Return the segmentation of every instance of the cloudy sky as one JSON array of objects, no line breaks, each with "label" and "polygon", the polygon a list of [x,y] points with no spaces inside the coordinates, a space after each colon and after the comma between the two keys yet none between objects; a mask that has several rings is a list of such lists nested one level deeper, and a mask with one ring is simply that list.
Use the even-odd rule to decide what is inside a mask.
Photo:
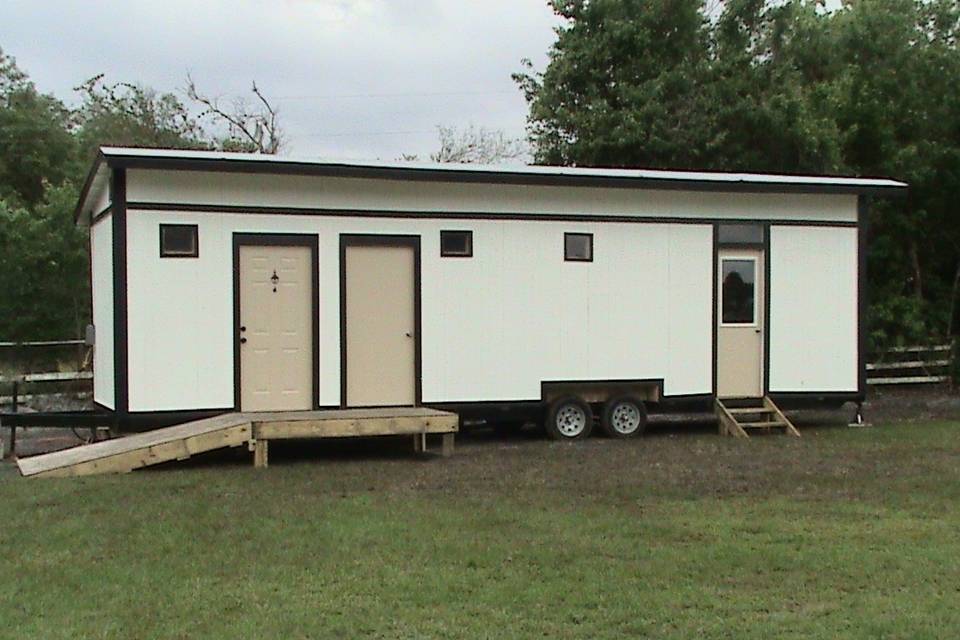
[{"label": "cloudy sky", "polygon": [[510,77],[526,56],[542,69],[557,21],[543,0],[137,0],[3,0],[0,24],[0,45],[42,90],[75,104],[74,86],[97,73],[106,73],[108,81],[133,81],[167,92],[182,89],[188,71],[202,90],[227,97],[247,93],[252,80],[279,105],[289,142],[286,154],[391,160],[403,153],[428,154],[437,147],[436,125],[463,127],[471,124],[502,130],[509,136],[523,137],[527,105]]}]

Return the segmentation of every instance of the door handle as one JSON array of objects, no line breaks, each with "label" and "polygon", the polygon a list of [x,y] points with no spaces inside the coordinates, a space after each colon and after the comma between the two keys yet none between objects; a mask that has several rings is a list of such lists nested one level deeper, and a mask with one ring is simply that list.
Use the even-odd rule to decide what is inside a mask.
[{"label": "door handle", "polygon": [[239,341],[241,344],[245,344],[247,341],[248,340],[244,337],[241,337]]},{"label": "door handle", "polygon": [[246,331],[246,327],[244,326],[240,326],[239,329],[240,332],[244,332]]},{"label": "door handle", "polygon": [[408,338],[412,338],[413,336],[411,332],[406,332],[405,335]]}]

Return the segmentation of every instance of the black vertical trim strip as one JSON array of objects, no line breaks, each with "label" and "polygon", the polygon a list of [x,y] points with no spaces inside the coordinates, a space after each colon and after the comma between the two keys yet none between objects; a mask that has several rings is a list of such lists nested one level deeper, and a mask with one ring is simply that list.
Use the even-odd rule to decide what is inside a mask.
[{"label": "black vertical trim strip", "polygon": [[232,237],[233,305],[233,386],[234,390],[233,411],[241,411],[241,386],[240,363],[241,358],[239,337],[240,317],[240,262],[239,258],[240,246],[238,234],[234,233]]},{"label": "black vertical trim strip", "polygon": [[319,238],[317,234],[257,233],[242,233],[234,232],[232,241],[233,249],[233,287],[234,361],[233,367],[234,379],[234,411],[241,411],[241,385],[240,328],[241,316],[240,283],[240,264],[239,259],[241,246],[304,246],[309,248],[311,255],[311,285],[312,381],[312,409],[319,408],[320,369],[319,296]]},{"label": "black vertical trim strip", "polygon": [[718,295],[719,297],[718,284],[719,274],[718,270],[719,256],[719,248],[718,239],[719,223],[715,221],[712,225],[712,254],[713,258],[712,275],[712,316],[711,320],[712,324],[712,395],[716,398],[718,387],[718,334],[719,314]]},{"label": "black vertical trim strip", "polygon": [[861,400],[866,397],[866,341],[867,337],[865,324],[867,315],[868,295],[866,283],[867,273],[867,243],[869,203],[867,196],[859,195],[858,200],[857,230],[858,236],[858,259],[857,291],[858,297],[857,339],[858,357],[857,361],[858,371],[858,394]]},{"label": "black vertical trim strip", "polygon": [[348,247],[357,246],[389,246],[411,248],[414,253],[414,329],[415,351],[414,356],[415,406],[422,406],[422,319],[421,310],[422,288],[421,257],[421,237],[416,235],[358,234],[341,234],[339,244],[339,281],[340,287],[339,296],[340,324],[340,407],[348,408],[347,395],[347,316],[346,255]]},{"label": "black vertical trim strip", "polygon": [[124,426],[126,416],[129,410],[128,355],[128,326],[127,257],[127,230],[126,173],[124,169],[118,168],[113,170],[110,188],[111,192],[113,263],[114,360],[115,410],[119,427]]},{"label": "black vertical trim strip", "polygon": [[764,267],[764,276],[763,299],[764,303],[763,316],[763,394],[768,395],[770,387],[770,350],[771,328],[770,318],[771,302],[770,294],[772,289],[771,284],[771,224],[765,223],[763,229],[763,247],[762,256]]}]

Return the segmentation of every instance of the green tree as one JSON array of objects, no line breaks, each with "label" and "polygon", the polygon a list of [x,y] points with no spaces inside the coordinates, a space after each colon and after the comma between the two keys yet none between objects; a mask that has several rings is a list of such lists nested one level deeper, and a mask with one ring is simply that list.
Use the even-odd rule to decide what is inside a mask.
[{"label": "green tree", "polygon": [[554,0],[553,9],[566,21],[549,53],[550,63],[543,73],[535,73],[529,61],[525,61],[526,72],[513,75],[528,99],[530,140],[538,163],[574,165],[702,167],[710,143],[708,130],[699,119],[710,112],[707,95],[703,92],[705,64],[709,54],[708,23],[702,14],[700,0]]},{"label": "green tree", "polygon": [[203,128],[177,96],[171,93],[160,93],[150,88],[126,82],[107,84],[102,74],[89,79],[76,88],[83,101],[76,112],[76,136],[84,171],[88,168],[99,146],[126,146],[183,149],[211,149],[214,143],[208,139]]},{"label": "green tree", "polygon": [[32,339],[60,339],[82,335],[83,328],[89,320],[89,260],[86,232],[75,225],[71,216],[78,194],[72,183],[66,182],[59,186],[48,186],[42,201],[32,209],[0,200],[0,289],[3,293],[0,334],[5,339],[23,340]]},{"label": "green tree", "polygon": [[759,0],[728,0],[719,15],[707,16],[699,0],[613,1],[555,0],[552,7],[564,20],[542,73],[529,66],[515,76],[529,103],[528,132],[538,162],[564,164],[898,176],[912,185],[907,200],[876,203],[871,217],[869,265],[872,335],[878,344],[956,331],[956,299],[960,290],[960,220],[953,204],[960,182],[960,58],[957,45],[960,16],[957,0],[858,0],[832,12],[805,0],[770,3]]},{"label": "green tree", "polygon": [[45,184],[61,184],[74,170],[75,149],[70,130],[71,120],[69,110],[59,101],[52,96],[40,94],[26,76],[17,66],[15,60],[0,50],[0,197],[10,205],[32,207],[43,201]]}]

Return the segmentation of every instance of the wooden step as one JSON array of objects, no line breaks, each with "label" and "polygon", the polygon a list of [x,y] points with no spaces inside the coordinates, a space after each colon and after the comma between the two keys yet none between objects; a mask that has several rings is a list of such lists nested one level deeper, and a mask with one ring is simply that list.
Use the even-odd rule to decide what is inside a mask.
[{"label": "wooden step", "polygon": [[[743,438],[749,438],[747,430],[782,428],[784,434],[799,437],[800,433],[790,421],[767,395],[758,401],[763,404],[752,406],[736,406],[754,402],[758,400],[746,399],[730,399],[724,400],[717,398],[715,402],[715,410],[718,419],[720,434]],[[727,403],[734,405],[727,407]]]},{"label": "wooden step", "polygon": [[765,407],[744,407],[740,408],[727,408],[727,411],[735,415],[764,414],[772,414],[771,410]]},{"label": "wooden step", "polygon": [[739,422],[740,426],[745,429],[758,428],[770,428],[777,427],[782,428],[788,426],[784,423],[779,421],[759,421],[757,422]]}]

